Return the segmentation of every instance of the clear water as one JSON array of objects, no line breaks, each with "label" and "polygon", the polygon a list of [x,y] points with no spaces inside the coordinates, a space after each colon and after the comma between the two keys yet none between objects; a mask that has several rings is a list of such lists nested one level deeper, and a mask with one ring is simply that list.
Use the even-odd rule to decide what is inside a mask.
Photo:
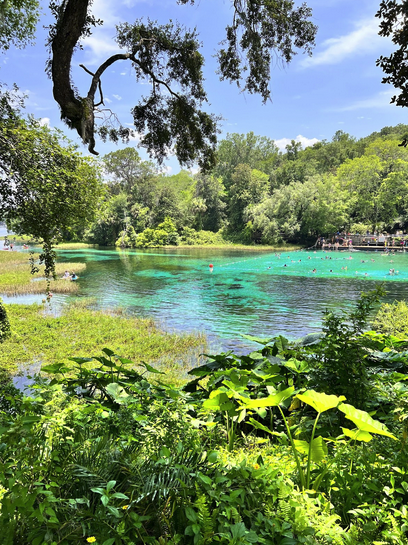
[{"label": "clear water", "polygon": [[[251,344],[240,337],[242,333],[269,337],[282,334],[290,338],[296,338],[320,328],[322,314],[325,309],[349,309],[363,291],[371,290],[378,282],[385,281],[387,292],[386,301],[408,299],[408,252],[386,257],[383,252],[286,252],[278,256],[273,253],[250,251],[183,248],[145,251],[105,249],[67,250],[58,252],[59,260],[87,262],[87,269],[79,280],[80,296],[96,297],[100,308],[124,307],[129,313],[141,316],[151,316],[167,329],[174,331],[202,331],[208,336],[212,350],[232,348],[238,352],[245,352]],[[32,302],[41,300],[41,296],[32,296],[25,298],[3,298],[7,302]],[[67,297],[55,295],[53,299],[54,309],[66,301]],[[389,273],[390,267],[396,269],[394,276]],[[213,263],[213,273],[208,267]]]}]

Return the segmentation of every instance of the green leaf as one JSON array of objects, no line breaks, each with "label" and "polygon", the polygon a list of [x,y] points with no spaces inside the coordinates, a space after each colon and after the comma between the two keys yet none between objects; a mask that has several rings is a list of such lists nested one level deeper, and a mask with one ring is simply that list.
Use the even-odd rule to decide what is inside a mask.
[{"label": "green leaf", "polygon": [[107,348],[103,348],[102,351],[103,352],[110,357],[115,355],[114,351],[111,350]]},{"label": "green leaf", "polygon": [[270,342],[275,340],[275,337],[267,338],[267,339],[249,335],[245,334],[240,335],[244,338],[262,345],[268,345]]},{"label": "green leaf", "polygon": [[160,371],[156,369],[150,365],[144,362],[141,362],[140,365],[144,366],[147,371],[154,374],[165,374],[165,373]]},{"label": "green leaf", "polygon": [[101,497],[101,501],[104,506],[107,506],[109,502],[109,497],[105,495],[102,495]]},{"label": "green leaf", "polygon": [[121,404],[125,404],[132,400],[132,396],[128,395],[122,386],[121,386],[117,383],[111,383],[106,386],[106,390],[109,395],[112,396],[116,403]]},{"label": "green leaf", "polygon": [[115,541],[115,538],[110,538],[106,540],[105,540],[102,545],[113,545]]},{"label": "green leaf", "polygon": [[342,428],[343,433],[348,437],[349,437],[353,440],[363,441],[364,442],[368,442],[372,440],[372,436],[369,432],[358,429],[350,430],[346,428]]},{"label": "green leaf", "polygon": [[266,426],[257,421],[252,418],[250,418],[248,422],[256,428],[275,436],[279,436],[280,437],[285,435],[284,433],[280,432],[280,433],[273,431],[272,431]]},{"label": "green leaf", "polygon": [[41,371],[52,374],[63,373],[64,373],[70,370],[64,363],[54,363],[54,364],[42,366]]},{"label": "green leaf", "polygon": [[245,537],[246,529],[245,525],[242,521],[231,526],[230,527],[230,531],[232,535],[233,539],[237,539]]},{"label": "green leaf", "polygon": [[107,483],[107,488],[106,486],[107,491],[109,491],[116,485],[116,481],[114,480],[112,480]]},{"label": "green leaf", "polygon": [[350,419],[360,430],[385,436],[389,437],[397,441],[397,438],[392,434],[391,434],[383,424],[371,418],[371,417],[367,412],[357,409],[351,405],[342,403],[338,408],[345,414],[346,418]]},{"label": "green leaf", "polygon": [[208,459],[209,463],[213,463],[217,461],[218,457],[218,453],[217,451],[213,451],[208,454]]},{"label": "green leaf", "polygon": [[342,401],[347,399],[343,396],[338,397],[334,395],[329,395],[322,393],[317,392],[313,390],[308,390],[302,394],[298,394],[296,397],[305,403],[311,406],[319,413],[321,413],[333,408],[336,408]]},{"label": "green leaf", "polygon": [[[328,452],[327,446],[322,437],[318,437],[313,440],[311,450],[311,460],[315,462],[319,462],[323,460],[327,456]],[[294,440],[294,444],[296,449],[303,454],[308,455],[309,451],[310,444],[306,441]]]},{"label": "green leaf", "polygon": [[289,387],[287,389],[265,398],[255,399],[251,400],[243,399],[240,401],[244,402],[247,409],[254,409],[262,407],[268,407],[277,406],[283,401],[291,396],[295,390],[294,387]]}]

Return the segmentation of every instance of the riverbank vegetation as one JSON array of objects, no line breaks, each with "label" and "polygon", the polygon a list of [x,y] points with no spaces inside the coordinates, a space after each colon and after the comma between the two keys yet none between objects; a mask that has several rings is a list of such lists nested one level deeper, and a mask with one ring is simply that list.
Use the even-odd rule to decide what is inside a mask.
[{"label": "riverbank vegetation", "polygon": [[[380,292],[364,295],[350,314],[325,313],[323,331],[292,343],[282,337],[256,340],[262,347],[245,357],[227,353],[210,356],[204,364],[190,371],[190,381],[182,387],[173,386],[155,370],[141,346],[140,356],[124,357],[123,348],[130,354],[139,342],[123,343],[119,352],[105,348],[97,354],[84,342],[81,348],[82,357],[57,357],[44,368],[27,398],[3,383],[1,398],[2,447],[0,453],[1,509],[0,542],[24,545],[95,543],[99,545],[127,544],[192,544],[341,545],[408,544],[406,416],[407,396],[408,340],[391,334],[365,332],[368,316]],[[66,317],[35,320],[52,335],[60,326],[68,337],[81,319],[91,320],[73,312]],[[92,320],[110,320],[97,329],[105,335],[97,341],[100,348],[110,341],[106,334],[118,318],[94,314]],[[11,331],[15,326],[16,311],[10,306]],[[23,316],[32,311],[18,307]],[[41,347],[47,344],[39,333]]]},{"label": "riverbank vegetation", "polygon": [[[65,360],[71,356],[83,356],[83,354],[98,354],[102,347],[110,345],[117,353],[126,353],[137,365],[142,361],[153,362],[163,367],[178,381],[183,378],[183,370],[191,368],[194,362],[200,361],[199,354],[205,350],[205,339],[201,334],[181,335],[165,333],[158,328],[151,319],[143,319],[127,316],[119,309],[114,311],[106,312],[91,310],[96,301],[80,298],[77,303],[71,304],[57,316],[49,310],[49,305],[6,305],[12,334],[4,343],[0,355],[0,368],[14,374],[20,369],[24,372],[25,367],[52,363]],[[177,378],[172,374],[177,369]]]},{"label": "riverbank vegetation", "polygon": [[[45,278],[45,265],[39,265],[37,268],[39,272],[31,273],[29,264],[30,254],[13,251],[2,251],[0,254],[0,293],[8,296],[29,294],[45,294],[48,290],[48,284]],[[56,279],[51,279],[49,286],[51,292],[58,293],[68,293],[72,294],[78,292],[78,285],[74,282],[61,278],[67,269],[72,274],[74,271],[78,276],[86,270],[86,264],[80,263],[59,263],[55,265]],[[32,254],[32,258],[35,263],[38,258],[38,254]]]}]

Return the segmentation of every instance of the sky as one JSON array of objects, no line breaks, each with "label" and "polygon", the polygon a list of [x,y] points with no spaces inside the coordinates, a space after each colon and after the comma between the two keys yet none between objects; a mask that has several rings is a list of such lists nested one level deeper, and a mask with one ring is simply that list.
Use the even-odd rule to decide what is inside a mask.
[{"label": "sky", "polygon": [[[73,60],[72,78],[82,97],[86,95],[91,77],[78,65],[82,63],[93,72],[107,57],[120,51],[114,40],[116,25],[122,22],[132,22],[140,18],[149,18],[165,25],[171,18],[190,28],[197,27],[203,46],[201,50],[207,61],[204,68],[205,84],[209,102],[207,110],[222,117],[220,140],[230,133],[246,134],[251,131],[257,135],[270,137],[283,152],[292,139],[299,141],[305,147],[321,140],[330,140],[336,131],[342,130],[359,139],[386,126],[408,123],[407,111],[390,103],[390,98],[395,92],[392,86],[381,84],[382,72],[376,65],[376,59],[393,51],[391,40],[378,36],[378,20],[375,16],[380,0],[308,0],[307,4],[313,9],[312,21],[319,27],[312,58],[300,52],[288,66],[276,61],[271,71],[271,100],[264,105],[260,96],[243,93],[235,85],[218,79],[216,60],[213,56],[225,33],[224,28],[232,21],[231,0],[196,0],[194,5],[177,5],[176,0],[94,0],[93,14],[104,21],[104,25],[95,29],[92,36],[84,41],[82,51],[78,51]],[[14,82],[26,96],[26,111],[50,126],[60,128],[75,142],[80,143],[80,138],[60,121],[59,109],[52,96],[52,83],[44,71],[48,54],[45,45],[47,34],[45,27],[51,20],[47,5],[42,6],[43,15],[38,28],[36,44],[23,50],[11,49],[0,57],[0,80],[11,86]],[[106,106],[114,111],[122,124],[130,126],[132,121],[130,110],[145,91],[142,85],[136,83],[129,61],[122,61],[111,66],[103,76],[102,83]],[[125,146],[97,141],[96,149],[102,155]],[[170,174],[176,174],[181,168],[174,155],[165,162],[164,171]],[[144,150],[138,149],[143,159],[149,159]],[[87,149],[80,144],[80,149],[87,155]],[[137,137],[128,145],[137,145]]]}]

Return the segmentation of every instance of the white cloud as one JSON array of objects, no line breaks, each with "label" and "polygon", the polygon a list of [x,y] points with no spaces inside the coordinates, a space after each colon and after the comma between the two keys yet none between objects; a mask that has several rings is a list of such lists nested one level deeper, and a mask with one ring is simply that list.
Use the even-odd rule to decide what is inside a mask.
[{"label": "white cloud", "polygon": [[[294,140],[301,143],[302,144],[302,148],[306,148],[307,147],[312,146],[320,140],[316,138],[308,139],[308,138],[301,135],[298,135]],[[274,141],[276,145],[281,151],[285,151],[286,146],[291,144],[292,139],[286,138],[281,138],[283,139],[276,140]]]},{"label": "white cloud", "polygon": [[123,99],[122,98],[120,95],[115,94],[111,95],[119,101]]},{"label": "white cloud", "polygon": [[42,118],[40,118],[39,121],[40,126],[45,126],[50,127],[50,118],[46,117]]},{"label": "white cloud", "polygon": [[374,109],[387,108],[390,104],[391,97],[395,94],[395,90],[389,90],[378,93],[376,96],[357,101],[353,103],[346,106],[336,108],[332,108],[326,111],[332,111],[341,112],[358,110],[363,109]]},{"label": "white cloud", "polygon": [[126,72],[121,72],[120,74],[121,76],[125,76],[126,74]]},{"label": "white cloud", "polygon": [[335,64],[339,63],[348,57],[366,53],[377,49],[379,43],[384,39],[378,36],[379,26],[378,19],[365,19],[356,24],[357,28],[348,34],[335,38],[331,38],[323,42],[322,49],[315,54],[302,60],[301,66],[306,67],[321,65]]},{"label": "white cloud", "polygon": [[159,170],[160,173],[165,174],[167,175],[171,173],[173,169],[172,168],[171,166],[162,166]]},{"label": "white cloud", "polygon": [[108,104],[112,103],[112,100],[107,97],[104,97],[104,102],[106,102]]}]

